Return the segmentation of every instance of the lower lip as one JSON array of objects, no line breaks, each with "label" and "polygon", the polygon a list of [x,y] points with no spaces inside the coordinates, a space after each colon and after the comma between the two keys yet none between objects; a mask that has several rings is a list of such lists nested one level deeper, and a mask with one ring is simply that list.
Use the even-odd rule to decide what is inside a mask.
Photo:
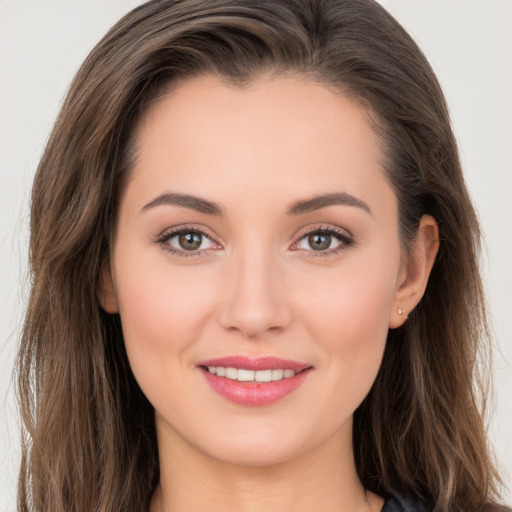
[{"label": "lower lip", "polygon": [[240,382],[240,381],[217,376],[212,374],[205,369],[202,369],[206,379],[210,386],[220,395],[234,403],[251,407],[264,406],[276,402],[291,393],[301,385],[307,376],[310,369],[303,370],[292,377],[275,381],[261,383],[257,382]]}]

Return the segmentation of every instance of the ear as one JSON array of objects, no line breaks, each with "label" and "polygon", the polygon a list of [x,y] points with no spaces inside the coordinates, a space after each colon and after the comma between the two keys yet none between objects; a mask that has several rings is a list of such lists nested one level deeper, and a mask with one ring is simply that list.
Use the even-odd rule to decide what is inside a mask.
[{"label": "ear", "polygon": [[109,262],[105,261],[102,267],[98,292],[98,296],[100,304],[104,311],[110,314],[114,314],[119,312],[119,308],[110,266]]},{"label": "ear", "polygon": [[401,326],[406,320],[408,315],[416,306],[423,297],[432,268],[439,248],[439,229],[437,223],[431,215],[424,215],[421,219],[416,237],[413,242],[410,253],[400,272],[395,295],[390,313],[389,328],[395,328]]}]

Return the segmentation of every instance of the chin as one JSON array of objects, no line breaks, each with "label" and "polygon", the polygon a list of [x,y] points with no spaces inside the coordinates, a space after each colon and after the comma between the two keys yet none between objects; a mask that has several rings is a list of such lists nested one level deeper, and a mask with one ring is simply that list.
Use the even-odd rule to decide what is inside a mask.
[{"label": "chin", "polygon": [[192,443],[199,450],[211,458],[223,463],[231,465],[259,468],[275,466],[287,464],[309,452],[319,449],[324,438],[331,438],[334,433],[313,428],[309,429],[295,422],[291,425],[277,425],[268,420],[263,426],[260,421],[251,427],[242,424],[223,432],[209,432],[207,443],[204,435],[196,439],[201,443]]},{"label": "chin", "polygon": [[221,447],[210,451],[210,456],[215,459],[226,464],[232,465],[258,468],[275,466],[288,463],[301,454],[300,445],[295,446],[288,443],[284,445],[274,438],[272,441],[257,440],[252,442],[239,442],[235,444],[231,443],[227,446]]}]

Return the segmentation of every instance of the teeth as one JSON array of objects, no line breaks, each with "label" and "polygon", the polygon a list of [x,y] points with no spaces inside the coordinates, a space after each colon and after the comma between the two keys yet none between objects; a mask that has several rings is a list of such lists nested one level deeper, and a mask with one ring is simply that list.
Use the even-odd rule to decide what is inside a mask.
[{"label": "teeth", "polygon": [[271,371],[271,380],[281,380],[284,376],[284,370],[279,369],[275,369]]},{"label": "teeth", "polygon": [[226,367],[226,378],[234,380],[238,380],[238,371],[236,368],[232,368],[228,367],[227,369]]},{"label": "teeth", "polygon": [[258,371],[228,367],[218,367],[208,366],[207,368],[209,373],[222,377],[225,377],[232,380],[237,380],[241,382],[266,382],[277,381],[295,376],[295,373],[292,369],[276,369],[256,370]]},{"label": "teeth", "polygon": [[237,380],[243,382],[247,382],[254,381],[255,373],[255,371],[243,369],[238,369],[237,371],[238,375]]},{"label": "teeth", "polygon": [[268,382],[272,381],[272,370],[261,370],[255,372],[255,380],[258,382]]}]

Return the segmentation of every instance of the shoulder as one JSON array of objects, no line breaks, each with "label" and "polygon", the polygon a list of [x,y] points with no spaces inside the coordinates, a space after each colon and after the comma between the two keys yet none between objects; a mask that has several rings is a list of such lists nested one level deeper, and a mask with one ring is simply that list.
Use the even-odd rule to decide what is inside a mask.
[{"label": "shoulder", "polygon": [[[419,502],[414,500],[403,498],[399,496],[394,496],[386,502],[380,512],[428,512],[432,509]],[[512,512],[512,508],[502,505],[487,504],[479,510],[482,512]]]},{"label": "shoulder", "polygon": [[407,499],[397,496],[395,496],[386,502],[382,508],[381,512],[426,512],[427,508],[419,502]]}]

